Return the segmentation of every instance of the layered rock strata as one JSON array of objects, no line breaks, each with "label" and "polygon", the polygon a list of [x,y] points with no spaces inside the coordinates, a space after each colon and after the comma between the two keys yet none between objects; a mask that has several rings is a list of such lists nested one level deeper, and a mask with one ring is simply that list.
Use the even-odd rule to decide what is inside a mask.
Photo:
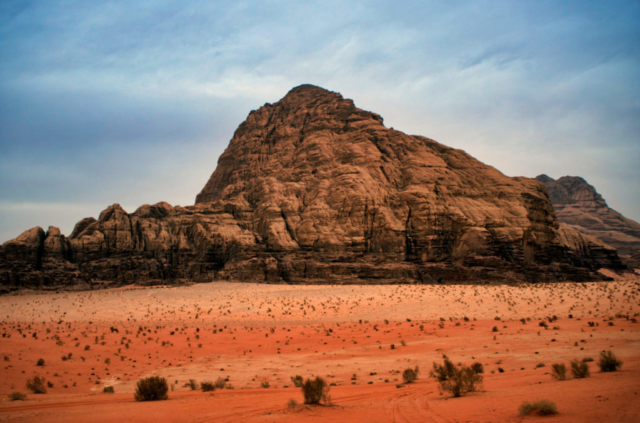
[{"label": "layered rock strata", "polygon": [[214,172],[192,206],[146,205],[129,214],[115,203],[95,218],[81,220],[67,239],[53,226],[46,233],[40,228],[32,229],[0,247],[0,282],[13,286],[60,286],[226,280],[278,283],[461,283],[530,281],[591,280],[602,278],[594,271],[603,267],[618,269],[624,268],[613,248],[558,221],[544,184],[529,178],[510,178],[465,153],[421,136],[411,136],[384,126],[380,115],[356,108],[352,100],[315,86],[305,85],[292,89],[283,99],[252,112],[236,131]]},{"label": "layered rock strata", "polygon": [[596,189],[581,177],[564,176],[556,180],[545,175],[540,175],[535,178],[546,185],[557,216],[560,222],[569,225],[580,232],[600,239],[605,243],[617,249],[619,255],[627,264],[631,264],[632,256],[640,251],[640,223],[627,218],[615,210],[609,208],[606,202]]}]

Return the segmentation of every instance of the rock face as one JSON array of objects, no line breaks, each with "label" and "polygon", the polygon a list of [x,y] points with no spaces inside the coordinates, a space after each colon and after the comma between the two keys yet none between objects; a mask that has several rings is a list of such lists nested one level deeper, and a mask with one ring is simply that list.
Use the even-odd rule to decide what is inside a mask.
[{"label": "rock face", "polygon": [[581,177],[565,176],[555,180],[545,175],[540,175],[535,178],[546,185],[559,221],[568,225],[582,233],[596,237],[600,239],[617,250],[621,258],[628,262],[634,253],[640,252],[640,223],[627,218],[609,207],[601,195]]},{"label": "rock face", "polygon": [[0,282],[14,286],[51,286],[85,284],[165,283],[180,280],[208,281],[222,279],[262,282],[310,283],[430,283],[445,282],[591,280],[601,278],[594,271],[602,267],[623,269],[615,250],[599,240],[558,222],[544,184],[529,178],[510,178],[464,153],[420,136],[410,136],[384,126],[381,116],[356,108],[353,102],[336,93],[305,84],[290,91],[283,99],[252,112],[236,131],[213,174],[196,199],[195,206],[145,205],[129,215],[117,203],[103,211],[98,219],[82,219],[67,239],[55,228],[30,230],[0,247]]}]

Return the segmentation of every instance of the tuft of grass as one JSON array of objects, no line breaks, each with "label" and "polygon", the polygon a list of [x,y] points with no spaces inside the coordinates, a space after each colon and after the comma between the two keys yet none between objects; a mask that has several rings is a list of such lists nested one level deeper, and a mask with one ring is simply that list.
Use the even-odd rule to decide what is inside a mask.
[{"label": "tuft of grass", "polygon": [[113,386],[105,386],[103,389],[103,393],[108,394],[113,394],[115,391]]},{"label": "tuft of grass", "polygon": [[541,400],[532,403],[528,402],[522,403],[519,408],[519,416],[526,416],[530,415],[534,411],[539,415],[550,415],[557,414],[558,412],[557,406],[552,402],[548,400]]},{"label": "tuft of grass", "polygon": [[189,379],[189,381],[183,386],[188,387],[192,390],[196,390],[200,387],[199,386],[198,382],[194,379]]},{"label": "tuft of grass", "polygon": [[552,365],[552,377],[560,381],[566,380],[566,364],[557,363]]},{"label": "tuft of grass", "polygon": [[19,392],[15,391],[17,392],[13,392],[10,394],[8,396],[11,401],[15,401],[19,400],[22,401],[26,399],[27,395],[23,393]]},{"label": "tuft of grass", "polygon": [[45,362],[44,359],[40,358],[40,360],[39,358],[36,364],[38,366],[44,366]]},{"label": "tuft of grass", "polygon": [[602,372],[611,372],[616,371],[622,366],[623,362],[617,359],[615,355],[612,351],[602,351],[599,360],[597,364]]},{"label": "tuft of grass", "polygon": [[157,376],[147,377],[149,378],[140,379],[137,383],[134,397],[136,401],[149,401],[164,400],[168,399],[168,384],[165,378]]},{"label": "tuft of grass", "polygon": [[270,383],[267,381],[262,381],[261,384],[261,388],[262,388],[266,389],[270,387]]},{"label": "tuft of grass", "polygon": [[215,383],[211,381],[202,381],[200,385],[202,392],[210,392],[215,390],[216,388]]},{"label": "tuft of grass", "polygon": [[589,365],[585,362],[574,359],[571,363],[571,371],[574,378],[585,378],[590,377]]},{"label": "tuft of grass", "polygon": [[26,385],[27,389],[29,389],[32,393],[37,394],[44,394],[47,392],[45,386],[45,381],[44,377],[40,377],[38,374],[31,379],[28,379]]}]

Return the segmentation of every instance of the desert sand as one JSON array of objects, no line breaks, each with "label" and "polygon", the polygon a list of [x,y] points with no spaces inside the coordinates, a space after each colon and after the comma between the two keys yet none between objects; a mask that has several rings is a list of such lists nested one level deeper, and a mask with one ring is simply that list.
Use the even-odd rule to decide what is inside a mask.
[{"label": "desert sand", "polygon": [[[4,357],[0,387],[0,421],[192,421],[285,422],[289,421],[384,422],[494,422],[498,421],[619,422],[640,421],[640,323],[640,277],[629,275],[612,282],[523,285],[470,285],[300,286],[218,282],[175,287],[126,288],[79,292],[21,292],[0,297],[0,354]],[[443,353],[455,363],[484,364],[483,388],[458,399],[440,392],[436,380],[428,376],[433,362],[442,363]],[[596,361],[601,351],[611,349],[624,364],[618,372],[603,373],[590,361],[591,378],[557,381],[551,377],[551,365],[592,356]],[[291,376],[322,376],[331,386],[331,405],[305,406],[300,388],[293,387]],[[164,376],[171,385],[168,401],[136,402],[133,395],[137,379],[152,375]],[[559,415],[517,417],[521,402],[550,399],[558,405]],[[227,379],[227,388],[205,393],[185,386],[189,379],[214,381],[221,377]],[[26,388],[26,380],[38,374],[52,384],[45,394],[31,394]],[[418,365],[422,371],[416,383],[402,384],[402,370]],[[25,401],[9,401],[8,394],[18,391],[28,394]],[[102,393],[104,386],[114,386],[115,394]],[[291,398],[300,404],[289,408]]]}]

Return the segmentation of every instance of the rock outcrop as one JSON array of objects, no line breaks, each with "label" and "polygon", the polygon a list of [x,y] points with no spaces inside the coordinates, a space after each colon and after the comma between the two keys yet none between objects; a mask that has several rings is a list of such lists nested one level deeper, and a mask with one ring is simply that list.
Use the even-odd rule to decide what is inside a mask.
[{"label": "rock outcrop", "polygon": [[336,93],[306,84],[290,91],[283,99],[252,112],[236,131],[214,172],[192,206],[144,205],[130,215],[116,203],[102,212],[98,219],[82,219],[67,239],[55,227],[46,232],[36,227],[0,247],[0,282],[13,286],[45,286],[144,283],[168,283],[179,280],[208,281],[223,279],[280,283],[432,283],[445,282],[594,280],[603,277],[593,271],[603,267],[618,269],[624,268],[613,248],[558,221],[544,184],[529,178],[510,178],[465,153],[421,136],[411,136],[384,126],[380,115],[356,108],[353,102]]},{"label": "rock outcrop", "polygon": [[535,178],[546,185],[557,216],[560,222],[569,225],[580,232],[601,239],[604,243],[616,248],[620,256],[628,264],[632,264],[628,261],[634,253],[640,252],[640,223],[627,218],[609,207],[606,202],[593,186],[580,177],[565,176],[555,180],[545,175],[540,175]]}]

